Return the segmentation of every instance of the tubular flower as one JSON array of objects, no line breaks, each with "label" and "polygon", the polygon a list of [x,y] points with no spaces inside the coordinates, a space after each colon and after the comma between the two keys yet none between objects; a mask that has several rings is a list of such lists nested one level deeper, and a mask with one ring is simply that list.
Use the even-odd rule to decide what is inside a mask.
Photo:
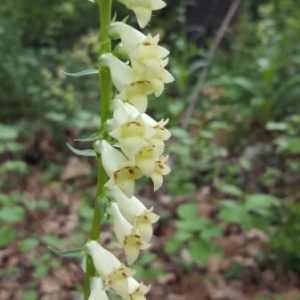
[{"label": "tubular flower", "polygon": [[142,71],[149,70],[154,77],[159,73],[161,66],[161,60],[167,56],[168,56],[169,52],[168,50],[158,45],[159,39],[159,35],[152,37],[150,33],[147,37],[132,27],[124,23],[120,22],[115,22],[110,25],[109,29],[109,33],[112,37],[116,38],[120,38],[123,46],[123,49],[128,56],[132,60],[138,61],[141,65]]},{"label": "tubular flower", "polygon": [[166,6],[165,2],[164,2],[160,0],[118,0],[123,4],[129,9],[133,10],[136,16],[138,23],[141,28],[143,28],[147,25],[151,18],[153,9],[154,10],[158,10]]},{"label": "tubular flower", "polygon": [[104,289],[112,288],[119,294],[122,296],[128,294],[128,285],[127,278],[134,276],[135,271],[125,267],[114,255],[102,247],[98,242],[94,241],[90,241],[86,243],[87,253],[92,257],[95,268],[98,273],[104,281]]},{"label": "tubular flower", "polygon": [[110,69],[112,80],[119,93],[116,97],[121,100],[126,101],[126,100],[136,107],[138,111],[142,113],[146,111],[148,101],[147,100],[147,95],[152,94],[154,91],[151,84],[146,80],[139,75],[135,70],[108,52],[100,57],[100,63],[103,67],[107,67]]},{"label": "tubular flower", "polygon": [[165,83],[169,83],[174,81],[174,77],[165,69],[164,68],[168,63],[168,59],[163,59],[165,60],[161,60],[158,69],[158,71],[154,76],[143,63],[137,60],[133,60],[131,61],[133,70],[134,70],[142,76],[143,80],[149,82],[151,86],[156,97],[160,96],[163,92]]},{"label": "tubular flower", "polygon": [[166,120],[162,119],[161,121],[157,122],[148,115],[144,113],[143,115],[142,113],[142,117],[146,123],[156,130],[156,134],[152,137],[151,136],[150,143],[153,145],[157,148],[162,150],[163,151],[165,146],[164,143],[164,141],[168,140],[171,136],[171,135],[170,131],[165,128],[165,126],[168,122],[169,121],[168,119]]},{"label": "tubular flower", "polygon": [[135,179],[139,179],[143,176],[142,172],[134,166],[134,163],[126,158],[126,156],[119,151],[113,147],[106,141],[102,140],[95,143],[96,150],[101,154],[101,158],[102,164],[105,170],[109,177],[109,179],[105,186],[110,187],[117,185],[128,197],[132,197],[134,190],[135,183]]},{"label": "tubular flower", "polygon": [[156,160],[155,170],[151,177],[152,180],[154,184],[154,191],[158,190],[162,185],[163,181],[163,175],[165,175],[169,174],[171,170],[165,163],[168,159],[168,156],[161,156],[161,157],[157,162]]},{"label": "tubular flower", "polygon": [[142,283],[137,282],[134,278],[131,277],[127,279],[128,283],[128,292],[129,294],[126,300],[146,300],[145,295],[150,290],[150,286],[147,286]]},{"label": "tubular flower", "polygon": [[[109,300],[109,299],[106,293],[103,289],[103,281],[101,277],[93,277],[91,283],[91,291],[88,300],[100,300],[98,299],[105,300]],[[128,291],[129,293],[131,289],[128,289]]]},{"label": "tubular flower", "polygon": [[119,209],[118,205],[114,202],[107,208],[107,212],[113,217],[114,223],[114,230],[121,248],[123,248],[125,253],[128,264],[132,264],[137,258],[141,249],[145,249],[150,246],[143,241],[142,241],[141,237],[137,230],[124,218]]},{"label": "tubular flower", "polygon": [[132,113],[133,110],[128,111],[129,104],[125,106],[120,100],[115,100],[115,107],[113,119],[114,125],[114,130],[108,133],[113,137],[118,140],[120,146],[123,152],[130,158],[135,155],[143,148],[149,143],[146,140],[150,138],[156,134],[156,131],[144,121],[141,115]]},{"label": "tubular flower", "polygon": [[155,168],[155,163],[158,158],[162,155],[163,150],[158,148],[156,148],[150,145],[148,145],[140,150],[136,155],[135,157],[135,161],[136,165],[142,172],[146,177],[150,177],[154,172]]},{"label": "tubular flower", "polygon": [[128,198],[119,188],[115,187],[107,190],[107,196],[113,198],[117,203],[120,211],[127,221],[131,224],[136,227],[143,240],[147,243],[149,242],[153,234],[152,224],[158,221],[159,216],[152,212],[152,208],[148,209],[135,197]]}]

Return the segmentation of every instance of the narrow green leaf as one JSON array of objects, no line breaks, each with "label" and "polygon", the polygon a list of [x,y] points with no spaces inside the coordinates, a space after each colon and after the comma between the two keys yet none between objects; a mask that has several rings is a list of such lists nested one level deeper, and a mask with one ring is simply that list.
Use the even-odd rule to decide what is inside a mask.
[{"label": "narrow green leaf", "polygon": [[97,69],[87,69],[89,70],[85,70],[77,73],[69,73],[61,71],[61,73],[62,73],[66,75],[75,77],[88,75],[93,74],[98,74],[99,72],[99,70]]},{"label": "narrow green leaf", "polygon": [[68,148],[74,153],[78,155],[91,157],[95,157],[96,155],[95,151],[92,149],[87,149],[81,150],[73,148],[71,145],[67,144]]},{"label": "narrow green leaf", "polygon": [[94,133],[96,134],[92,134],[90,137],[83,139],[75,139],[74,141],[84,142],[88,142],[95,141],[99,139],[100,139],[100,135],[98,133]]},{"label": "narrow green leaf", "polygon": [[50,250],[55,254],[60,257],[67,257],[80,258],[84,256],[85,254],[83,248],[77,248],[65,251],[58,251],[54,250],[49,247]]}]

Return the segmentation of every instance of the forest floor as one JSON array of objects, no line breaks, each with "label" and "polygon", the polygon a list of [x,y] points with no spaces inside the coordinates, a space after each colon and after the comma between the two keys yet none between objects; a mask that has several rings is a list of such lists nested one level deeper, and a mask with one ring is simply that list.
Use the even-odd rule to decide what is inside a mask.
[{"label": "forest floor", "polygon": [[[25,212],[24,218],[10,225],[17,231],[14,240],[0,249],[0,300],[70,300],[81,299],[79,291],[84,279],[84,274],[77,259],[59,259],[48,249],[63,250],[81,246],[88,237],[91,213],[88,202],[92,200],[96,188],[90,172],[94,160],[78,158],[71,156],[65,165],[57,168],[52,175],[46,176],[50,171],[48,164],[32,166],[28,176],[19,180],[11,176],[11,191],[6,192],[15,196],[16,205],[22,207]],[[224,226],[224,235],[215,239],[215,243],[223,249],[223,257],[213,256],[207,266],[191,261],[183,243],[181,253],[178,257],[165,254],[163,246],[175,232],[176,206],[189,201],[190,196],[177,198],[169,195],[156,195],[151,191],[151,187],[147,185],[137,190],[141,200],[149,207],[153,206],[155,212],[162,217],[156,225],[151,248],[143,252],[141,257],[150,252],[156,253],[155,259],[143,265],[142,277],[151,278],[145,283],[151,283],[151,289],[147,297],[148,300],[221,300],[279,299],[290,300],[300,299],[300,278],[294,275],[288,275],[259,260],[259,254],[268,250],[268,236],[257,228],[246,232],[239,226],[234,224]],[[203,187],[192,197],[197,199],[199,216],[215,221],[217,209],[212,200],[219,197],[211,187]],[[110,224],[104,224],[102,238],[102,244],[122,259],[123,253],[116,248],[114,236]],[[244,267],[241,273],[231,269],[235,262]],[[51,162],[51,153],[56,150],[51,147],[43,161]],[[37,240],[34,247],[26,247],[22,241]],[[41,202],[44,206],[38,207]],[[46,200],[49,205],[44,205]],[[156,270],[158,275],[154,276]]]}]

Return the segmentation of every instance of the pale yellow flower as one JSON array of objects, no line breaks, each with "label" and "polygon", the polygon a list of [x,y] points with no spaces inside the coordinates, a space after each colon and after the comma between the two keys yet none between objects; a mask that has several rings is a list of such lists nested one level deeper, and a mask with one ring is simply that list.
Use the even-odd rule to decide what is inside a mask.
[{"label": "pale yellow flower", "polygon": [[114,231],[116,235],[117,239],[119,243],[119,247],[123,249],[125,253],[127,262],[130,266],[138,257],[140,250],[148,248],[150,245],[142,240],[141,236],[137,230],[124,218],[120,211],[117,203],[113,202],[110,206],[107,207],[107,213],[113,217]]},{"label": "pale yellow flower", "polygon": [[126,296],[129,292],[127,278],[134,276],[135,271],[125,267],[113,254],[101,246],[98,242],[94,241],[88,241],[85,246],[88,254],[92,257],[95,268],[98,273],[104,281],[104,289],[113,288],[118,294]]},{"label": "pale yellow flower", "polygon": [[95,144],[96,151],[101,154],[101,158],[102,164],[105,170],[109,177],[109,179],[105,186],[110,187],[117,185],[128,197],[132,197],[134,190],[135,184],[135,180],[140,178],[144,175],[139,169],[135,167],[135,162],[131,161],[122,153],[109,144],[107,141],[103,140],[101,141],[97,141]]},{"label": "pale yellow flower", "polygon": [[130,224],[136,227],[143,241],[147,243],[149,242],[153,234],[152,224],[158,221],[159,216],[152,212],[152,208],[148,209],[144,206],[144,204],[135,197],[128,198],[118,187],[113,187],[106,191],[107,196],[110,197],[116,201],[119,209],[121,213]]},{"label": "pale yellow flower", "polygon": [[158,10],[166,6],[166,3],[160,0],[119,0],[119,2],[123,3],[127,8],[133,10],[136,16],[138,23],[141,28],[143,28],[147,25],[151,18],[153,9],[154,10]]}]

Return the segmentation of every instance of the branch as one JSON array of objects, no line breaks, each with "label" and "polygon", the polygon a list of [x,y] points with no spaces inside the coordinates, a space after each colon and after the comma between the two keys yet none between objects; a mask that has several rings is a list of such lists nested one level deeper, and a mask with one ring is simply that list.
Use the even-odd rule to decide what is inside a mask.
[{"label": "branch", "polygon": [[210,48],[206,59],[204,68],[202,69],[200,73],[192,94],[190,98],[189,104],[184,115],[181,127],[186,130],[188,127],[190,119],[195,108],[195,106],[207,75],[211,62],[225,33],[226,32],[231,21],[235,13],[241,2],[241,0],[234,0],[223,21]]}]

